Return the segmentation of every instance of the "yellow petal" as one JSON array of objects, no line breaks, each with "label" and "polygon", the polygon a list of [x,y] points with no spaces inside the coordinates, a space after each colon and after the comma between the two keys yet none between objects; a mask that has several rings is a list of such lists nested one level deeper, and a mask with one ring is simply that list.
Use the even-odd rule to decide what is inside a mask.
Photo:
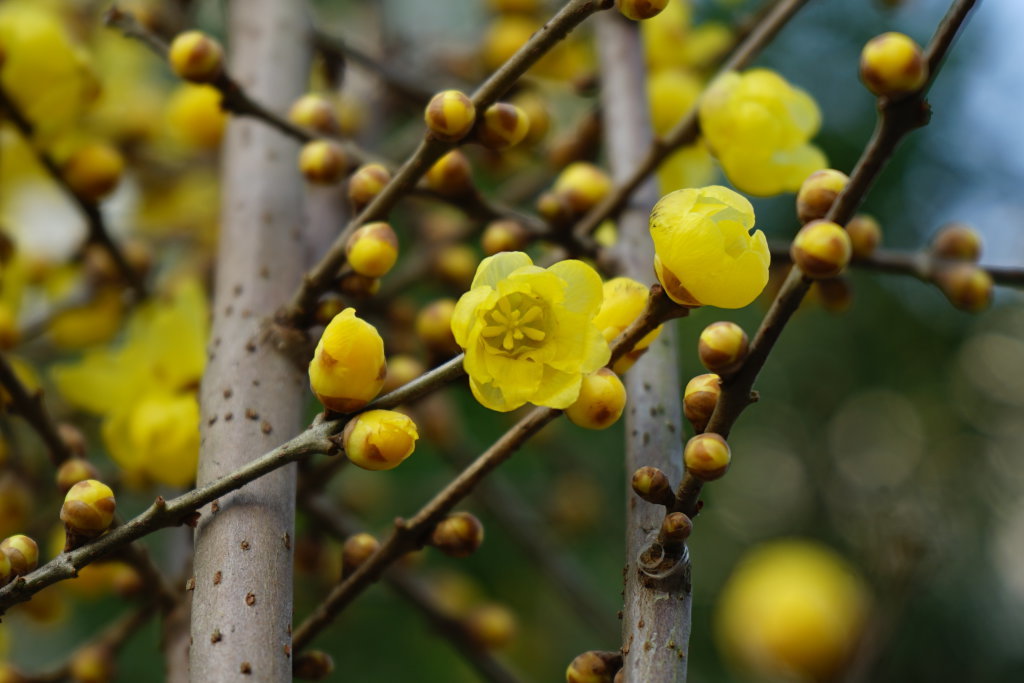
[{"label": "yellow petal", "polygon": [[548,272],[552,273],[564,280],[566,284],[564,304],[569,310],[592,318],[600,308],[603,297],[603,285],[600,277],[593,268],[579,260],[566,260],[556,263],[548,268]]},{"label": "yellow petal", "polygon": [[489,286],[494,288],[514,271],[522,267],[532,265],[532,261],[528,255],[523,252],[500,252],[484,259],[479,265],[471,285],[471,290],[483,285]]}]

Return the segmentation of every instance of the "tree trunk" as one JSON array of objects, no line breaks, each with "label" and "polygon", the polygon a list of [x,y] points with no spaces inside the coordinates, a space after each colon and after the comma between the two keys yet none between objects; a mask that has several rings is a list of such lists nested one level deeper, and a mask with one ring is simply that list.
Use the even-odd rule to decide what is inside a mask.
[{"label": "tree trunk", "polygon": [[[623,623],[624,676],[627,683],[664,683],[685,680],[690,623],[689,560],[680,562],[668,576],[654,577],[643,574],[636,560],[657,533],[665,514],[664,508],[639,500],[627,484],[627,539]],[[626,466],[627,482],[636,469],[644,465],[660,468],[673,481],[679,481],[682,474],[682,424],[676,336],[671,322],[626,376],[629,405],[626,424]],[[605,126],[605,141],[613,178],[621,183],[639,163],[651,141],[642,46],[637,25],[612,12],[596,16],[602,86],[601,95]],[[618,256],[624,267],[624,274],[646,284],[653,284],[653,248],[648,227],[649,212],[658,198],[656,183],[652,178],[641,185],[620,216]]]},{"label": "tree trunk", "polygon": [[[224,149],[222,215],[209,360],[201,391],[202,439],[198,480],[201,485],[222,476],[291,437],[302,428],[302,408],[307,391],[305,375],[274,348],[266,333],[266,324],[301,279],[303,270],[302,181],[296,165],[297,144],[259,121],[237,118],[230,122]],[[196,530],[190,664],[194,681],[291,681],[292,549],[294,530],[295,466],[290,464],[205,507]],[[234,0],[229,9],[230,71],[248,94],[280,113],[303,91],[308,75],[310,41],[302,4],[284,0]]]}]

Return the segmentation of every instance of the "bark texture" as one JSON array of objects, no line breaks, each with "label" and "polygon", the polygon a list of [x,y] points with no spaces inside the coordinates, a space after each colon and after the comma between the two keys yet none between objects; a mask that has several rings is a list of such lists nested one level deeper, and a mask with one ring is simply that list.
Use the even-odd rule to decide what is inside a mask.
[{"label": "bark texture", "polygon": [[[257,120],[234,118],[229,125],[224,148],[222,214],[209,360],[201,391],[202,439],[198,480],[199,486],[232,472],[300,431],[306,383],[304,374],[275,349],[267,334],[266,323],[301,279],[304,262],[302,179],[296,168],[297,143]],[[192,681],[291,681],[292,551],[295,501],[295,465],[288,465],[204,507],[196,532],[190,659]],[[280,113],[302,92],[307,79],[310,42],[302,4],[284,0],[235,0],[229,7],[230,71],[249,95]]]},{"label": "bark texture", "polygon": [[[690,623],[689,561],[683,559],[658,578],[644,573],[637,561],[658,533],[666,509],[637,499],[628,482],[636,468],[647,465],[661,469],[674,482],[682,477],[682,421],[676,336],[673,326],[669,323],[649,350],[625,376],[629,403],[626,425],[627,536],[623,623],[624,676],[627,683],[662,683],[685,680]],[[612,174],[617,184],[627,179],[650,145],[652,136],[646,99],[643,54],[637,25],[609,12],[596,18],[601,74],[606,147]],[[649,235],[648,215],[659,196],[655,180],[645,180],[621,214],[618,223],[620,237],[619,258],[625,274],[645,284],[653,284],[653,246]]]}]

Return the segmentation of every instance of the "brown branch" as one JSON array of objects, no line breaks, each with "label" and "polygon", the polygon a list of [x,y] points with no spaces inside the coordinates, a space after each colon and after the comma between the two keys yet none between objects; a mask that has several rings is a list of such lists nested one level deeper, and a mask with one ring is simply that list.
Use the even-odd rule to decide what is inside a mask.
[{"label": "brown branch", "polygon": [[[294,630],[293,643],[296,653],[307,645],[327,626],[361,593],[380,578],[385,570],[404,555],[423,546],[436,524],[460,502],[471,494],[481,480],[515,453],[526,440],[563,412],[559,410],[537,407],[502,436],[418,511],[410,520],[397,519],[391,535],[367,561],[337,585],[311,615]],[[655,319],[655,306],[648,306],[647,311],[624,331],[612,345],[612,357],[616,358],[631,349],[635,343],[664,320]],[[461,356],[445,365],[450,365],[456,360],[461,361]],[[678,315],[673,309],[670,314]]]},{"label": "brown branch", "polygon": [[[78,570],[157,530],[186,523],[194,523],[200,508],[285,465],[319,454],[336,454],[339,447],[330,439],[339,433],[352,416],[326,421],[321,414],[307,430],[229,474],[168,501],[160,497],[144,512],[95,540],[68,553],[63,554],[29,574],[0,589],[0,616],[12,605],[22,602],[49,585],[76,577]],[[414,400],[464,375],[461,355],[370,403],[364,410],[389,409]]]},{"label": "brown branch", "polygon": [[57,426],[50,417],[43,400],[43,393],[41,389],[31,392],[23,384],[8,361],[5,354],[0,354],[0,383],[10,398],[10,410],[21,415],[25,419],[46,445],[53,465],[57,467],[72,457],[69,447],[61,437]]},{"label": "brown branch", "polygon": [[[681,147],[695,143],[700,135],[697,104],[663,137],[653,139],[642,158],[637,160],[628,174],[624,174],[610,194],[576,223],[574,234],[578,237],[588,236],[603,222],[622,211],[633,194],[669,156]],[[742,39],[715,76],[746,68],[808,0],[779,0]]]},{"label": "brown branch", "polygon": [[65,194],[75,205],[86,220],[87,230],[86,243],[99,245],[108,253],[122,277],[138,298],[144,298],[146,294],[146,287],[142,276],[130,265],[121,249],[110,235],[98,203],[87,199],[77,194],[68,183],[60,166],[51,156],[33,141],[34,127],[21,111],[8,93],[0,86],[0,110],[6,111],[7,116],[32,150],[40,163]]},{"label": "brown branch", "polygon": [[[826,219],[845,225],[855,213],[873,183],[903,137],[927,123],[928,109],[924,97],[939,68],[945,54],[976,0],[954,0],[926,50],[928,62],[934,66],[929,82],[919,91],[897,100],[879,99],[879,122],[861,157],[850,176],[850,180],[829,211]],[[751,402],[751,390],[761,369],[789,319],[795,311],[812,284],[797,268],[793,268],[764,318],[750,345],[749,353],[741,368],[724,384],[718,403],[706,430],[727,437],[736,419]],[[687,474],[681,485],[681,494],[677,509],[691,516],[697,513],[701,484]]]},{"label": "brown branch", "polygon": [[[412,190],[415,184],[443,154],[455,145],[437,140],[428,133],[414,152],[392,177],[389,182],[360,213],[349,222],[319,263],[309,271],[287,307],[280,312],[278,320],[287,326],[300,327],[307,323],[319,296],[330,288],[338,272],[346,260],[345,246],[351,233],[364,223],[385,219],[397,202]],[[504,64],[477,88],[471,98],[476,108],[481,111],[505,94],[530,67],[585,19],[596,12],[612,6],[610,0],[571,0]]]},{"label": "brown branch", "polygon": [[[393,590],[417,609],[431,625],[433,631],[448,641],[478,672],[485,680],[497,683],[514,683],[520,679],[485,649],[475,642],[462,620],[451,615],[441,606],[430,592],[409,572],[399,567],[391,567],[383,574],[383,578]],[[346,513],[332,505],[322,495],[301,499],[301,506],[306,513],[337,539],[341,541],[361,531],[359,524]]]},{"label": "brown branch", "polygon": [[[962,262],[939,258],[926,251],[907,251],[891,249],[876,249],[868,258],[854,258],[849,264],[853,268],[892,274],[910,276],[927,283],[934,283],[936,274],[946,267]],[[978,266],[988,273],[996,284],[1017,288],[1024,288],[1024,267],[1000,266]],[[770,244],[772,263],[791,263],[791,258],[788,244],[775,242]]]}]

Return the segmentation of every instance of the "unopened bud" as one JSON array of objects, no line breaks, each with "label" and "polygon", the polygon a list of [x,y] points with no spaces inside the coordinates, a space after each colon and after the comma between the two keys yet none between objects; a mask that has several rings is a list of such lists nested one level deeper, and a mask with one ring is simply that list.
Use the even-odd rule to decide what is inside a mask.
[{"label": "unopened bud", "polygon": [[439,278],[445,282],[452,285],[461,291],[469,288],[474,276],[480,260],[477,252],[471,246],[463,244],[451,244],[440,248],[433,258],[433,266]]},{"label": "unopened bud", "polygon": [[553,190],[555,194],[564,200],[572,211],[578,214],[584,214],[601,201],[610,193],[612,186],[610,177],[602,170],[592,164],[585,162],[575,162],[566,167],[557,178]]},{"label": "unopened bud", "polygon": [[298,163],[300,170],[306,179],[311,183],[327,185],[337,183],[344,177],[347,166],[346,154],[339,144],[329,140],[315,140],[305,144],[300,151]]},{"label": "unopened bud", "polygon": [[721,379],[719,375],[711,373],[696,376],[687,383],[684,391],[683,404],[685,417],[690,421],[697,433],[702,433],[706,428],[717,405],[721,392]]},{"label": "unopened bud", "polygon": [[373,278],[381,277],[391,270],[398,257],[398,237],[387,222],[374,222],[362,226],[352,233],[346,244],[346,254],[349,265],[359,274]]},{"label": "unopened bud", "polygon": [[382,164],[370,163],[359,167],[349,179],[348,195],[355,209],[359,211],[373,200],[391,180],[391,175]]},{"label": "unopened bud", "polygon": [[521,251],[527,244],[529,240],[529,232],[519,222],[509,219],[501,219],[489,223],[483,233],[481,243],[484,253],[489,256],[500,252],[511,251]]},{"label": "unopened bud", "polygon": [[359,533],[347,538],[342,547],[342,575],[347,576],[360,566],[380,548],[380,543],[374,536],[368,533]]},{"label": "unopened bud", "polygon": [[297,654],[293,666],[293,674],[297,679],[318,681],[328,677],[334,670],[334,662],[330,655],[317,649]]},{"label": "unopened bud", "polygon": [[711,323],[700,333],[698,348],[698,352],[701,363],[710,371],[722,375],[732,373],[740,367],[746,358],[749,348],[749,340],[744,330],[735,323],[726,321]]},{"label": "unopened bud", "polygon": [[982,248],[982,239],[980,233],[969,225],[962,223],[950,223],[940,228],[934,238],[931,245],[932,253],[939,258],[951,260],[962,260],[976,262],[980,259]]},{"label": "unopened bud", "polygon": [[11,570],[14,575],[25,575],[33,571],[38,565],[39,552],[37,543],[30,537],[23,535],[14,535],[0,542],[0,554],[5,555],[9,561]]},{"label": "unopened bud", "polygon": [[448,197],[459,197],[472,191],[472,177],[469,161],[461,151],[456,149],[448,152],[434,163],[424,176],[424,183],[427,188],[441,195]]},{"label": "unopened bud", "polygon": [[77,148],[63,165],[62,174],[67,184],[76,195],[90,201],[97,201],[109,195],[118,185],[124,169],[124,160],[120,153],[110,145],[102,143],[89,143]]},{"label": "unopened bud", "polygon": [[433,302],[421,310],[416,319],[415,327],[417,336],[429,350],[440,355],[449,356],[459,352],[459,348],[451,329],[451,322],[456,303],[453,299],[446,298]]},{"label": "unopened bud", "polygon": [[731,459],[731,453],[728,444],[724,438],[717,434],[711,433],[704,433],[691,438],[687,443],[684,449],[684,460],[686,471],[702,481],[711,481],[722,477],[728,469]]},{"label": "unopened bud", "polygon": [[663,505],[667,507],[674,504],[675,498],[669,478],[660,469],[650,466],[645,466],[636,470],[632,477],[632,489],[642,499],[653,504]]},{"label": "unopened bud", "polygon": [[494,603],[488,603],[475,608],[464,620],[464,625],[472,640],[485,650],[493,650],[505,647],[514,639],[517,629],[517,621],[514,614],[505,606]]},{"label": "unopened bud", "polygon": [[626,17],[635,21],[645,20],[653,17],[661,13],[667,5],[669,0],[615,0],[615,5],[621,14]]},{"label": "unopened bud", "polygon": [[928,79],[928,66],[920,46],[906,35],[896,32],[887,32],[876,37],[867,42],[862,51],[860,61],[860,71],[861,79],[870,91],[878,96],[895,96],[919,90]]},{"label": "unopened bud", "polygon": [[292,123],[309,129],[321,135],[334,135],[338,133],[340,127],[335,109],[330,100],[322,95],[310,93],[302,96],[294,102],[289,111],[288,118]]},{"label": "unopened bud", "polygon": [[790,254],[793,261],[807,277],[818,279],[834,277],[843,271],[851,259],[852,247],[848,233],[840,226],[833,222],[817,220],[807,224],[799,232],[791,245]]},{"label": "unopened bud", "polygon": [[523,110],[513,104],[505,103],[495,103],[486,109],[476,134],[480,142],[488,148],[499,150],[510,148],[520,143],[528,135],[530,128],[529,118]]},{"label": "unopened bud", "polygon": [[836,198],[845,187],[849,180],[847,175],[837,170],[831,169],[822,169],[811,174],[802,184],[797,195],[796,204],[798,217],[801,223],[807,223],[813,220],[823,219],[831,208]]},{"label": "unopened bud", "polygon": [[180,78],[197,83],[208,83],[218,79],[223,69],[223,49],[218,41],[200,31],[190,30],[176,36],[170,45],[168,57],[172,69]]},{"label": "unopened bud", "polygon": [[579,395],[576,401],[566,409],[565,413],[569,420],[578,426],[595,430],[602,430],[608,428],[618,420],[622,413],[627,399],[625,387],[615,372],[608,368],[601,368],[583,378]]},{"label": "unopened bud", "polygon": [[880,244],[882,239],[882,233],[881,228],[877,220],[868,214],[857,214],[846,224],[846,229],[850,238],[853,259],[868,259]]},{"label": "unopened bud", "polygon": [[360,468],[371,470],[387,470],[395,468],[413,453],[419,435],[415,423],[405,414],[390,410],[370,410],[359,414],[349,421],[344,430],[343,435],[346,457]]},{"label": "unopened bud", "polygon": [[108,529],[113,521],[116,504],[113,492],[108,486],[99,481],[90,479],[75,484],[67,493],[59,516],[65,524],[67,539],[65,551],[73,549],[88,539],[98,536]]},{"label": "unopened bud", "polygon": [[437,548],[447,555],[458,558],[468,557],[478,549],[484,540],[484,528],[481,522],[472,514],[465,512],[456,512],[439,522],[430,537],[430,544]]},{"label": "unopened bud", "polygon": [[665,516],[660,529],[659,536],[662,545],[675,546],[683,544],[690,535],[692,531],[692,521],[688,516],[681,512],[672,512]]},{"label": "unopened bud", "polygon": [[309,365],[310,386],[323,405],[330,410],[343,413],[354,412],[376,397],[382,387],[387,370],[382,339],[374,326],[355,316],[355,309],[347,308],[339,314],[327,325],[315,350],[313,359]]},{"label": "unopened bud", "polygon": [[622,656],[620,652],[597,651],[589,651],[581,654],[572,660],[566,671],[566,683],[613,683],[614,676],[622,667]]},{"label": "unopened bud", "polygon": [[959,309],[976,314],[990,306],[993,294],[993,280],[988,272],[971,263],[953,264],[942,269],[935,275],[935,281],[951,303]]},{"label": "unopened bud", "polygon": [[434,95],[426,107],[424,114],[425,123],[432,134],[439,139],[449,142],[456,142],[465,136],[473,127],[476,116],[475,108],[469,97],[457,90],[446,90]]}]

